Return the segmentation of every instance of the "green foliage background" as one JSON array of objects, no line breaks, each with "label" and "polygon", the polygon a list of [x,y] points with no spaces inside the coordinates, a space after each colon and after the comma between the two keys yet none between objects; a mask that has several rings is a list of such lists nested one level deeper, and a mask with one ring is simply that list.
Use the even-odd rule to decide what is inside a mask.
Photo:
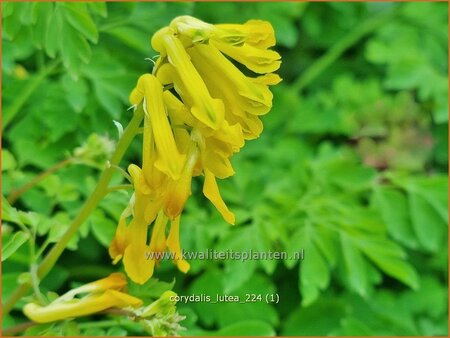
[{"label": "green foliage background", "polygon": [[[172,286],[179,295],[202,294],[279,294],[279,304],[192,303],[178,304],[179,312],[185,316],[183,335],[447,335],[448,331],[448,175],[448,21],[447,3],[19,3],[2,2],[2,179],[4,196],[69,155],[88,140],[89,160],[60,169],[20,197],[12,210],[3,199],[2,254],[2,298],[4,302],[18,284],[27,282],[33,240],[20,227],[32,228],[38,248],[56,243],[94,187],[108,150],[97,149],[105,136],[117,141],[117,131],[113,119],[126,126],[131,116],[126,99],[140,74],[152,71],[150,36],[177,15],[188,14],[212,23],[242,23],[251,18],[268,19],[274,26],[283,63],[280,72],[284,82],[274,88],[274,107],[264,119],[264,135],[246,146],[233,160],[236,176],[220,183],[224,199],[237,216],[237,226],[227,226],[201,195],[201,182],[194,182],[193,193],[182,218],[181,235],[184,250],[293,251],[304,249],[304,261],[192,261],[188,275],[178,272],[170,262],[164,262],[148,285],[134,290],[148,301]],[[78,284],[100,278],[122,267],[112,265],[106,252],[120,214],[129,199],[129,192],[117,191],[109,194],[81,229],[48,277],[41,282],[41,291],[62,293]],[[29,328],[24,334],[145,335],[142,328],[123,318],[100,316]],[[4,330],[26,320],[21,312],[23,299],[3,321]],[[131,162],[140,162],[140,144],[137,138],[121,164],[124,168]],[[123,182],[120,174],[114,182]]]}]

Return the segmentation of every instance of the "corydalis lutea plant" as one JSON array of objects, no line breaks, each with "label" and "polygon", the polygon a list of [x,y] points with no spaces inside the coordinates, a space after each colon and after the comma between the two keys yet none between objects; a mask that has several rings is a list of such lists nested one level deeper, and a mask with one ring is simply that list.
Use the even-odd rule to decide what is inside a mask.
[{"label": "corydalis lutea plant", "polygon": [[[144,110],[142,167],[133,164],[128,167],[134,186],[134,193],[127,208],[122,213],[114,239],[108,251],[116,264],[121,258],[128,276],[137,283],[143,284],[152,276],[157,259],[147,259],[147,252],[161,253],[167,250],[173,253],[174,262],[181,271],[186,273],[189,269],[189,263],[182,259],[179,235],[181,213],[190,194],[192,177],[204,175],[203,193],[219,211],[227,223],[235,224],[235,216],[227,207],[221,197],[216,179],[224,179],[235,174],[229,159],[244,146],[245,141],[257,138],[264,128],[259,117],[269,112],[272,106],[272,94],[268,87],[281,81],[280,77],[272,73],[280,67],[280,54],[267,48],[276,45],[273,27],[266,21],[251,20],[244,24],[228,24],[212,25],[189,16],[176,17],[168,26],[155,33],[151,40],[152,47],[159,53],[152,74],[145,74],[140,77],[130,96],[130,101],[134,108]],[[256,74],[251,77],[245,75],[230,59],[240,63]],[[152,223],[153,227],[149,240],[148,231]],[[166,229],[170,221],[170,228],[166,237]],[[128,216],[132,216],[131,221],[127,222]]]},{"label": "corydalis lutea plant", "polygon": [[[142,168],[132,164],[128,169],[134,184],[134,194],[120,219],[116,234],[109,251],[115,263],[123,259],[126,272],[133,281],[142,285],[152,276],[156,260],[146,260],[146,252],[163,252],[167,249],[175,254],[175,262],[180,270],[187,273],[190,264],[182,259],[179,237],[180,215],[191,192],[192,177],[204,175],[203,193],[213,204],[228,223],[234,224],[235,218],[222,199],[215,178],[224,179],[234,174],[229,158],[244,146],[245,141],[257,138],[263,129],[259,116],[268,113],[272,106],[272,94],[268,88],[282,80],[273,71],[277,70],[281,63],[279,54],[267,48],[275,45],[274,33],[270,24],[264,21],[252,20],[242,25],[211,25],[186,15],[173,20],[170,25],[157,32],[152,39],[152,47],[160,53],[152,73],[141,76],[129,98],[135,109],[144,113]],[[25,306],[24,313],[35,322],[44,323],[93,314],[113,307],[125,312],[128,317],[140,323],[152,335],[175,335],[181,328],[178,323],[183,317],[177,314],[171,291],[164,292],[159,299],[144,308],[142,300],[126,293],[127,280],[123,274],[113,274],[108,277],[72,290],[45,305],[32,302]],[[251,77],[244,75],[228,58],[239,62],[258,75]],[[148,245],[147,233],[153,223],[151,238]],[[170,228],[166,237],[166,227],[170,220]],[[163,90],[170,87],[174,90]]]}]

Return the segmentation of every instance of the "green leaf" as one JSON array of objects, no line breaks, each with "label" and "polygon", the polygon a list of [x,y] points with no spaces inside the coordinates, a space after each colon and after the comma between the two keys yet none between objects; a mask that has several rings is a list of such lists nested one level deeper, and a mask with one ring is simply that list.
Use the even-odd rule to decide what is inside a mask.
[{"label": "green leaf", "polygon": [[67,101],[74,110],[75,112],[79,113],[83,110],[87,103],[88,87],[85,80],[83,78],[79,78],[75,80],[66,74],[61,77],[62,86],[66,95],[65,96]]},{"label": "green leaf", "polygon": [[[241,286],[253,275],[257,265],[256,261],[252,259],[246,259],[243,256],[242,259],[233,259],[225,260],[225,270],[226,272],[223,277],[224,291],[226,294],[233,292]],[[243,227],[230,232],[230,235],[225,238],[221,241],[220,246],[215,249],[224,252],[227,250],[231,250],[242,255],[249,255],[251,250],[257,249],[254,244],[253,236],[255,236],[254,227]]]},{"label": "green leaf", "polygon": [[344,258],[346,273],[345,275],[349,283],[351,289],[355,291],[363,297],[367,296],[370,285],[366,264],[367,264],[363,256],[357,247],[355,247],[351,240],[350,240],[343,234],[341,234],[341,245]]},{"label": "green leaf", "polygon": [[45,41],[45,50],[48,56],[55,59],[56,54],[59,49],[60,44],[57,42],[61,41],[59,40],[61,32],[62,32],[63,20],[61,16],[59,7],[55,7],[48,15],[50,16],[48,24],[46,28]]},{"label": "green leaf", "polygon": [[68,25],[63,25],[61,34],[63,38],[60,41],[60,48],[64,66],[69,70],[74,78],[77,78],[80,67],[82,63],[88,63],[91,57],[91,49],[87,41],[72,27]]},{"label": "green leaf", "polygon": [[98,33],[97,28],[90,15],[87,9],[87,3],[61,3],[61,7],[63,11],[64,15],[66,19],[76,30],[80,32],[88,39],[93,43],[97,43],[98,39]]},{"label": "green leaf", "polygon": [[[417,289],[419,286],[419,277],[417,273],[413,267],[402,259],[394,257],[384,256],[380,256],[378,252],[366,250],[365,252],[376,265],[384,272],[388,275],[397,279],[409,286],[413,289]],[[380,246],[380,250],[382,249]]]},{"label": "green leaf", "polygon": [[406,182],[404,186],[411,194],[417,194],[423,197],[436,211],[442,219],[446,224],[448,220],[448,176],[440,175],[435,175],[428,177],[412,177],[408,180]]},{"label": "green leaf", "polygon": [[311,304],[319,297],[320,290],[323,290],[328,287],[330,280],[330,275],[329,268],[326,261],[316,246],[311,243],[307,243],[305,247],[305,258],[302,262],[299,269],[300,287],[302,298],[302,303],[305,307]]},{"label": "green leaf", "polygon": [[[304,260],[300,262],[299,273],[299,287],[302,297],[302,304],[306,306],[313,303],[319,297],[320,291],[324,289],[328,286],[330,279],[329,267],[327,262],[317,246],[315,240],[316,235],[315,230],[311,224],[307,224],[301,227],[292,237],[289,246],[287,250],[290,257],[293,257],[294,253],[304,250]],[[291,266],[296,263],[295,260],[289,260],[284,262],[289,266]]]},{"label": "green leaf", "polygon": [[90,10],[97,15],[101,16],[102,17],[107,17],[107,7],[105,2],[88,2],[87,5]]},{"label": "green leaf", "polygon": [[446,239],[446,224],[437,212],[428,202],[428,201],[418,194],[410,194],[408,199],[409,201],[413,227],[416,234],[421,244],[428,250],[435,252],[441,248],[442,244]]},{"label": "green leaf", "polygon": [[6,260],[7,259],[19,249],[30,237],[29,233],[27,233],[23,231],[17,231],[8,241],[7,243],[2,245],[2,262]]},{"label": "green leaf", "polygon": [[386,223],[389,234],[397,241],[411,248],[417,248],[418,244],[417,239],[414,233],[411,222],[407,196],[398,190],[390,187],[378,186],[375,190],[373,195],[372,204],[380,210],[383,220]]},{"label": "green leaf", "polygon": [[[45,49],[46,47],[47,30],[49,29],[50,20],[53,16],[52,12],[54,11],[54,4],[49,2],[37,2],[33,4],[33,19],[34,25],[32,30],[33,40],[34,45],[40,50]],[[54,30],[57,27],[53,27]]]},{"label": "green leaf", "polygon": [[23,223],[19,214],[16,208],[12,207],[9,203],[6,198],[2,196],[2,220],[7,221],[18,224],[23,225]]},{"label": "green leaf", "polygon": [[93,86],[95,94],[99,103],[110,115],[112,117],[117,120],[129,105],[128,98],[128,94],[135,84],[136,77],[129,73],[123,65],[103,52],[95,55],[92,62],[83,68],[83,73],[86,78],[90,80]]},{"label": "green leaf", "polygon": [[112,221],[109,217],[108,219],[102,210],[98,209],[98,210],[94,211],[89,220],[91,230],[96,239],[105,247],[108,248],[112,241],[114,237],[117,225],[115,221]]},{"label": "green leaf", "polygon": [[1,167],[2,172],[5,171],[11,170],[15,168],[17,164],[15,159],[11,152],[5,149],[2,149],[1,152],[1,157],[2,169]]}]

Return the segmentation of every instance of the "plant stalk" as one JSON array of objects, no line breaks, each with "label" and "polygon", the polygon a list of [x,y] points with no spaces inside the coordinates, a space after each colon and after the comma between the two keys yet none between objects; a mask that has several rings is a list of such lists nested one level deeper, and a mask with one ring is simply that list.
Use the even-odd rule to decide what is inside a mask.
[{"label": "plant stalk", "polygon": [[69,158],[63,160],[59,162],[42,172],[27,183],[16,189],[12,190],[7,198],[8,201],[12,206],[20,196],[38,183],[51,174],[65,167],[73,162],[74,158]]}]

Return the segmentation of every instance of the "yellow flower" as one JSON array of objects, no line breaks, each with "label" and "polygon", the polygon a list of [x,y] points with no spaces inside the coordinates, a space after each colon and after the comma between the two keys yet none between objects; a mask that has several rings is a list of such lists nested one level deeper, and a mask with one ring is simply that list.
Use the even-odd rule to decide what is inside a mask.
[{"label": "yellow flower", "polygon": [[131,201],[130,206],[133,218],[127,226],[123,218],[126,214],[122,216],[114,239],[109,250],[111,256],[116,264],[123,256],[123,261],[125,270],[132,280],[139,284],[143,284],[152,276],[155,262],[152,260],[147,260],[145,255],[149,248],[147,244],[147,234],[148,224],[156,217],[156,213],[150,216],[148,214],[149,206],[153,206],[156,202],[151,200],[149,196],[144,194],[140,188],[142,184],[143,180],[142,170],[138,167],[130,164],[129,169],[130,175],[132,176],[135,188],[135,192]]},{"label": "yellow flower", "polygon": [[250,20],[243,24],[222,24],[212,25],[190,16],[179,16],[170,22],[170,27],[180,34],[189,38],[194,43],[207,43],[209,39],[224,42],[231,45],[241,45],[245,42],[255,47],[265,49],[275,45],[275,36],[273,28],[268,22],[260,20]]},{"label": "yellow flower", "polygon": [[[113,273],[108,277],[79,287],[68,292],[55,300],[48,305],[43,306],[33,303],[26,304],[23,311],[28,318],[37,323],[45,323],[70,318],[93,314],[114,307],[121,308],[142,306],[141,300],[120,291],[125,287],[127,283],[124,275],[119,273]],[[87,294],[81,298],[74,297],[81,294]]]},{"label": "yellow flower", "polygon": [[192,115],[200,121],[214,130],[219,128],[224,118],[224,109],[222,101],[211,97],[206,86],[190,60],[190,58],[185,49],[181,41],[175,36],[171,30],[167,29],[163,29],[155,34],[152,39],[152,47],[163,55],[167,55],[169,63],[173,65],[179,77],[185,88],[187,93],[193,100],[193,105],[191,108]]},{"label": "yellow flower", "polygon": [[175,142],[170,124],[167,118],[163,94],[163,89],[161,83],[152,74],[145,74],[139,78],[136,92],[131,96],[135,103],[140,96],[136,93],[142,94],[143,106],[145,113],[145,117],[150,124],[157,151],[158,157],[154,164],[156,168],[170,176],[173,179],[178,179],[184,162],[184,156],[179,153]]},{"label": "yellow flower", "polygon": [[281,57],[277,52],[270,50],[260,49],[249,44],[245,43],[240,46],[235,46],[218,41],[210,43],[222,52],[245,66],[249,69],[257,73],[270,73],[278,70],[281,64],[279,60]]},{"label": "yellow flower", "polygon": [[[266,48],[274,46],[276,42],[273,28],[269,22],[261,20],[250,20],[243,24],[219,24],[215,25],[216,29],[218,30],[216,34],[217,38],[226,42],[234,41],[238,37],[243,36],[246,43],[256,47],[265,49]],[[242,39],[237,40],[242,43]]]}]

